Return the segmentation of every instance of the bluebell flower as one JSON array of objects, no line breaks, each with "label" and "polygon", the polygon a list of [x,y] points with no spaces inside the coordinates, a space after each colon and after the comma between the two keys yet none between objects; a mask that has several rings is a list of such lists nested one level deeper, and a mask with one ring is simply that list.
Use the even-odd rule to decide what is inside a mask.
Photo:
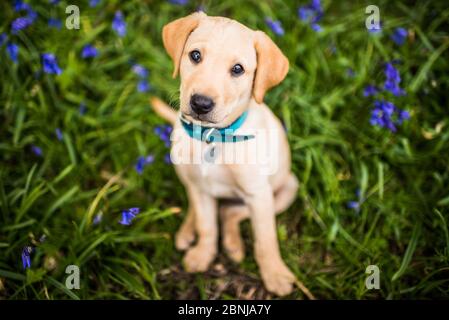
[{"label": "bluebell flower", "polygon": [[126,23],[124,20],[124,19],[123,15],[121,11],[116,11],[115,14],[112,24],[112,27],[115,32],[121,37],[124,37],[126,34]]},{"label": "bluebell flower", "polygon": [[43,69],[45,73],[52,74],[56,74],[58,75],[62,73],[62,71],[59,67],[55,55],[50,53],[45,53],[41,55],[42,59]]},{"label": "bluebell flower", "polygon": [[98,50],[94,46],[89,44],[89,45],[84,46],[82,50],[82,58],[86,59],[87,58],[93,58],[97,56],[98,54]]},{"label": "bluebell flower", "polygon": [[57,5],[60,1],[61,0],[49,0],[49,3],[53,5]]},{"label": "bluebell flower", "polygon": [[0,36],[0,47],[5,43],[6,43],[8,37],[6,33],[1,33]]},{"label": "bluebell flower", "polygon": [[33,22],[29,17],[20,17],[12,21],[11,28],[13,34],[17,34],[20,31],[30,26]]},{"label": "bluebell flower", "polygon": [[147,78],[149,73],[147,69],[143,66],[139,64],[134,64],[132,67],[132,71],[141,78]]},{"label": "bluebell flower", "polygon": [[363,95],[365,97],[374,96],[378,94],[379,91],[377,87],[373,85],[368,85],[364,88]]},{"label": "bluebell flower", "polygon": [[143,93],[148,92],[151,88],[151,87],[146,79],[143,79],[138,82],[137,88],[138,92],[142,92]]},{"label": "bluebell flower", "polygon": [[27,11],[31,9],[31,7],[26,3],[21,0],[14,0],[13,3],[13,7],[16,12],[22,11],[23,10],[27,10]]},{"label": "bluebell flower", "polygon": [[19,49],[18,45],[17,45],[13,43],[8,43],[6,47],[7,52],[10,58],[14,63],[18,63],[18,57]]},{"label": "bluebell flower", "polygon": [[33,145],[31,147],[31,151],[37,156],[41,157],[43,156],[43,152],[41,148],[37,146]]},{"label": "bluebell flower", "polygon": [[312,0],[308,5],[302,6],[298,8],[298,15],[299,19],[310,24],[311,28],[315,31],[318,32],[322,30],[320,25],[318,23],[321,19],[324,13],[323,9],[322,8],[320,0]]},{"label": "bluebell flower", "polygon": [[357,188],[356,193],[357,200],[349,201],[347,203],[347,207],[350,209],[352,209],[358,213],[360,210],[362,204],[365,200],[362,195],[360,189],[358,189]]},{"label": "bluebell flower", "polygon": [[172,3],[170,4],[181,5],[185,5],[190,1],[188,0],[168,0],[168,2]]},{"label": "bluebell flower", "polygon": [[399,83],[400,85],[401,79],[398,70],[394,67],[392,63],[386,63],[385,70],[386,82],[385,80],[384,86],[384,90],[391,92],[393,95],[398,96],[405,95],[405,91],[404,90],[400,88]]},{"label": "bluebell flower", "polygon": [[100,213],[96,214],[93,220],[93,225],[98,225],[102,220],[103,215],[102,212],[98,212]]},{"label": "bluebell flower", "polygon": [[59,141],[62,141],[63,139],[63,134],[60,128],[56,128],[55,131],[56,136]]},{"label": "bluebell flower", "polygon": [[59,19],[54,18],[50,18],[48,21],[48,26],[53,28],[60,29],[61,29],[62,25],[62,21]]},{"label": "bluebell flower", "polygon": [[170,153],[166,153],[168,154],[165,154],[164,158],[164,162],[167,164],[171,164],[172,163],[171,158],[171,157]]},{"label": "bluebell flower", "polygon": [[140,175],[143,173],[144,167],[148,165],[153,163],[155,158],[154,159],[154,155],[149,155],[147,156],[140,156],[137,160],[135,167],[136,172]]},{"label": "bluebell flower", "polygon": [[398,45],[403,45],[407,37],[408,33],[406,29],[404,28],[398,27],[400,28],[396,28],[391,36],[391,39]]},{"label": "bluebell flower", "polygon": [[370,121],[371,125],[377,126],[388,129],[393,132],[397,131],[396,125],[399,125],[410,118],[410,113],[407,111],[398,109],[393,103],[386,101],[374,101],[374,108],[371,113]]},{"label": "bluebell flower", "polygon": [[120,224],[125,225],[130,225],[135,216],[140,213],[140,209],[138,208],[129,208],[131,209],[123,210],[122,213],[122,218],[119,222]]},{"label": "bluebell flower", "polygon": [[33,248],[30,246],[25,246],[22,250],[21,257],[22,261],[23,269],[30,268],[31,268],[31,253],[33,252]]},{"label": "bluebell flower", "polygon": [[100,0],[90,0],[89,2],[89,6],[92,7],[96,7],[100,2]]},{"label": "bluebell flower", "polygon": [[268,16],[265,20],[265,21],[267,25],[276,35],[280,35],[280,36],[284,35],[284,29],[283,29],[280,21],[274,21],[270,18]]},{"label": "bluebell flower", "polygon": [[166,147],[169,147],[171,143],[170,138],[171,133],[173,129],[172,128],[170,125],[163,125],[161,126],[156,126],[154,130],[155,134],[165,143]]},{"label": "bluebell flower", "polygon": [[87,111],[87,107],[85,103],[80,103],[78,111],[80,115],[84,115]]}]

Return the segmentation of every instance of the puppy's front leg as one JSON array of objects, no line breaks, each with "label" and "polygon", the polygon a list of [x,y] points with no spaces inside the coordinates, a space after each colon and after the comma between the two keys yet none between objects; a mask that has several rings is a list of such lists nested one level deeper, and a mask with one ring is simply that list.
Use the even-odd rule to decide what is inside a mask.
[{"label": "puppy's front leg", "polygon": [[187,187],[188,198],[195,214],[195,227],[197,232],[198,238],[196,245],[189,249],[185,255],[183,260],[185,269],[189,272],[201,272],[206,271],[216,255],[217,251],[218,232],[217,219],[217,202],[215,198],[200,190],[194,184]]},{"label": "puppy's front leg", "polygon": [[259,266],[261,275],[265,285],[268,290],[278,295],[282,296],[288,294],[292,291],[294,282],[296,278],[283,261],[280,254],[276,230],[274,200],[273,193],[271,188],[268,184],[258,190],[246,199],[251,212],[252,226],[255,238],[254,248],[256,260]]}]

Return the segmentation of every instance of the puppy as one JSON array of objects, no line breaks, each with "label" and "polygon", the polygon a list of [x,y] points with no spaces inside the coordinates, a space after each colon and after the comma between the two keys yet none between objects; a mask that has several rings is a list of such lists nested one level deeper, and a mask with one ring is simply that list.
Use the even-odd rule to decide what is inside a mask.
[{"label": "puppy", "polygon": [[[218,216],[221,216],[223,246],[231,259],[239,263],[244,257],[244,247],[239,228],[240,221],[250,217],[254,236],[254,247],[255,255],[265,287],[270,291],[281,296],[291,293],[296,279],[282,259],[280,254],[275,222],[276,214],[286,210],[297,196],[298,181],[291,171],[291,157],[285,132],[281,123],[263,102],[266,91],[281,82],[288,72],[289,62],[276,45],[266,34],[260,31],[254,31],[235,21],[224,17],[210,17],[200,11],[170,23],[163,27],[163,44],[174,64],[173,76],[181,75],[180,96],[180,109],[178,113],[157,98],[152,98],[151,103],[158,114],[173,124],[171,158],[178,176],[186,188],[189,204],[187,215],[176,236],[176,249],[187,250],[183,260],[185,269],[190,272],[201,272],[206,271],[218,252]],[[248,154],[247,150],[255,150],[263,146],[267,152],[263,162],[258,158],[247,161],[253,153]],[[239,199],[240,202],[218,207],[218,199]],[[230,153],[234,156],[247,155],[238,161],[223,161]]]}]

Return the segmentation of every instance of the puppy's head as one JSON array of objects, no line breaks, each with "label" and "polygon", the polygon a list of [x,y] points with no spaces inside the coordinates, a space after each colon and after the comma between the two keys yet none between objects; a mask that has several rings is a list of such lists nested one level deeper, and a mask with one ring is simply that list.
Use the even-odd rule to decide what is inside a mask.
[{"label": "puppy's head", "polygon": [[180,72],[181,78],[181,111],[184,117],[193,122],[205,126],[226,127],[236,120],[246,109],[252,97],[258,103],[262,103],[265,92],[282,81],[288,72],[288,60],[270,38],[264,33],[260,31],[254,31],[233,20],[221,17],[209,17],[201,11],[174,21],[163,27],[163,39],[164,45],[174,64],[173,78]]}]

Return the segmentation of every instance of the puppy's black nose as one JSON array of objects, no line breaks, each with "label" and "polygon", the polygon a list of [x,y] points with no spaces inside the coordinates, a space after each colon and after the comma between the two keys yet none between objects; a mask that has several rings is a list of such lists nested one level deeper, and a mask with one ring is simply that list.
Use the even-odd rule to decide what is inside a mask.
[{"label": "puppy's black nose", "polygon": [[192,109],[195,113],[200,114],[205,114],[211,111],[215,105],[214,101],[210,98],[206,96],[197,94],[195,94],[191,96],[190,103]]}]

